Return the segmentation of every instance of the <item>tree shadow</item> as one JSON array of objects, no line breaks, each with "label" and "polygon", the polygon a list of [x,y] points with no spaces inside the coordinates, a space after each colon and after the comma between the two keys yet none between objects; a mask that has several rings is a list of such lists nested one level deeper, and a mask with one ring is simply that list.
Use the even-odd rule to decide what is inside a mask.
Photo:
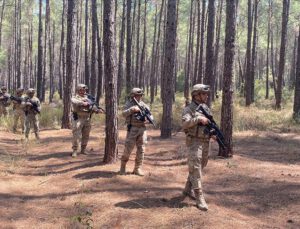
[{"label": "tree shadow", "polygon": [[164,198],[145,198],[135,199],[118,203],[114,206],[129,209],[141,209],[158,208],[162,207],[175,208],[182,208],[190,206],[186,203],[181,202],[185,199],[185,197],[181,195],[182,196],[177,196],[170,199]]},{"label": "tree shadow", "polygon": [[101,178],[112,178],[117,175],[117,172],[107,171],[89,171],[89,172],[77,174],[73,176],[73,178],[85,180]]}]

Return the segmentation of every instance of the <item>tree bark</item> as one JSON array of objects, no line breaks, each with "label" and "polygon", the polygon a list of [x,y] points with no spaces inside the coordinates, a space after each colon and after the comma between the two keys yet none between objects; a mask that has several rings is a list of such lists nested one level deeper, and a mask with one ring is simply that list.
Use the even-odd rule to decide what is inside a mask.
[{"label": "tree bark", "polygon": [[42,35],[43,31],[42,18],[42,0],[40,0],[39,3],[39,21],[38,40],[38,47],[37,68],[37,96],[40,100],[42,97],[42,92],[43,92],[42,88],[42,84],[43,78],[42,79],[43,71],[43,54]]},{"label": "tree bark", "polygon": [[89,50],[89,25],[88,8],[88,4],[89,0],[86,0],[85,11],[85,83],[88,87],[90,84],[89,80],[90,80],[89,63],[88,48]]},{"label": "tree bark", "polygon": [[118,130],[117,107],[117,88],[116,59],[115,61],[116,54],[116,50],[114,36],[114,18],[113,14],[114,10],[114,3],[110,0],[104,0],[104,6],[103,29],[104,63],[104,70],[106,79],[105,82],[106,94],[105,92],[106,110],[106,127],[105,132],[106,132],[104,157],[103,161],[106,163],[112,163],[117,160],[118,150],[117,146],[118,140]]},{"label": "tree bark", "polygon": [[298,121],[299,121],[300,117],[300,25],[299,27],[298,41],[297,58],[296,71],[295,88],[294,100],[293,113],[293,118]]},{"label": "tree bark", "polygon": [[131,0],[127,0],[127,28],[126,47],[126,94],[129,94],[132,86],[131,77],[131,48],[132,44],[131,29]]},{"label": "tree bark", "polygon": [[245,83],[246,102],[246,106],[250,106],[252,100],[251,99],[251,48],[252,30],[252,1],[250,0],[248,0],[248,26],[247,43],[246,58],[247,62],[246,66]]}]

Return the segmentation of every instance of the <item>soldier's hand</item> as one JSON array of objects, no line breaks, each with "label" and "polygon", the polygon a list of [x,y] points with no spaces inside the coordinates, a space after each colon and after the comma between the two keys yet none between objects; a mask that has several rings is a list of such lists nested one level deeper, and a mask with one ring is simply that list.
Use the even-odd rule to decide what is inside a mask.
[{"label": "soldier's hand", "polygon": [[29,106],[33,106],[30,102],[26,102],[26,105]]},{"label": "soldier's hand", "polygon": [[89,106],[89,103],[87,102],[82,102],[82,105],[85,106]]},{"label": "soldier's hand", "polygon": [[209,123],[209,119],[208,119],[205,117],[199,117],[199,123],[204,124],[202,125],[207,125]]},{"label": "soldier's hand", "polygon": [[212,135],[211,138],[212,139],[215,141],[217,141],[217,139],[216,135]]},{"label": "soldier's hand", "polygon": [[141,111],[140,110],[138,106],[134,106],[133,108],[132,106],[132,111],[133,113],[137,113]]}]

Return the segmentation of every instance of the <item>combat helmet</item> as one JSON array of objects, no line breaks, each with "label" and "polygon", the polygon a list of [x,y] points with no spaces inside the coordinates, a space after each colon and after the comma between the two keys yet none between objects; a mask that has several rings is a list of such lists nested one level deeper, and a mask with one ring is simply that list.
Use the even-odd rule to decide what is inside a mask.
[{"label": "combat helmet", "polygon": [[5,86],[1,86],[1,91],[5,90],[6,92],[7,88],[6,86]]},{"label": "combat helmet", "polygon": [[35,89],[33,88],[29,88],[26,93],[28,95],[33,95],[35,93]]},{"label": "combat helmet", "polygon": [[87,87],[85,84],[78,84],[76,88],[77,93],[80,89],[85,89],[86,91]]},{"label": "combat helmet", "polygon": [[142,89],[138,88],[133,88],[130,93],[130,97],[132,97],[136,95],[144,95],[144,93]]},{"label": "combat helmet", "polygon": [[16,91],[17,94],[21,94],[25,91],[24,90],[23,88],[20,88],[16,89]]},{"label": "combat helmet", "polygon": [[209,93],[210,91],[210,87],[209,85],[201,84],[197,84],[193,86],[191,94],[193,96],[199,93]]}]

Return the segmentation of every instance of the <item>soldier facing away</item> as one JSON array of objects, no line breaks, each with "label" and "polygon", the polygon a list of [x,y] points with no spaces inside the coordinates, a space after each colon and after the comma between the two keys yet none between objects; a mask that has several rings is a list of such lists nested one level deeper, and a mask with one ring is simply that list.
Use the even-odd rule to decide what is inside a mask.
[{"label": "soldier facing away", "polygon": [[201,84],[197,84],[193,86],[192,93],[192,101],[189,105],[184,108],[182,116],[182,125],[184,130],[186,134],[186,143],[188,150],[188,163],[189,173],[183,193],[186,196],[193,196],[193,191],[196,199],[196,205],[199,209],[205,211],[209,209],[204,198],[202,186],[201,182],[202,174],[202,169],[207,165],[208,161],[208,157],[210,149],[210,137],[208,134],[204,133],[205,125],[207,125],[209,121],[204,115],[195,109],[200,105],[206,110],[208,114],[211,114],[210,110],[206,104],[210,90],[208,85]]},{"label": "soldier facing away", "polygon": [[72,129],[73,139],[72,148],[73,150],[72,157],[76,157],[78,153],[78,148],[79,142],[81,139],[81,149],[80,153],[86,154],[86,149],[91,129],[91,118],[93,113],[103,113],[103,111],[96,106],[91,105],[91,101],[86,94],[87,86],[83,84],[79,84],[76,89],[76,95],[72,97],[71,101],[72,105]]},{"label": "soldier facing away", "polygon": [[24,133],[24,125],[25,115],[24,111],[22,107],[22,102],[24,99],[23,92],[24,94],[24,89],[22,88],[18,88],[16,91],[16,95],[13,100],[12,98],[13,110],[13,118],[14,116],[13,130],[14,134],[17,130],[18,121],[20,118],[22,133]]},{"label": "soldier facing away", "polygon": [[0,118],[2,115],[5,116],[8,114],[7,109],[10,104],[11,100],[10,102],[10,96],[7,92],[7,88],[6,86],[2,86],[1,88],[0,95]]},{"label": "soldier facing away", "polygon": [[32,127],[35,134],[36,139],[40,140],[39,133],[39,121],[38,114],[39,114],[41,110],[41,106],[40,101],[35,95],[34,97],[35,91],[33,88],[29,88],[27,91],[26,95],[23,100],[21,104],[22,107],[25,114],[25,135],[26,139],[28,139],[30,130]]},{"label": "soldier facing away", "polygon": [[120,174],[125,176],[126,172],[126,165],[129,159],[131,152],[136,144],[137,149],[136,153],[135,166],[133,172],[134,175],[144,176],[144,172],[140,169],[143,163],[145,148],[146,138],[146,133],[145,118],[141,117],[139,107],[134,103],[134,97],[141,107],[149,109],[149,108],[141,99],[144,93],[142,89],[138,88],[133,88],[131,91],[129,100],[125,104],[122,114],[126,119],[127,129],[127,134],[125,142],[125,148],[121,160]]}]

